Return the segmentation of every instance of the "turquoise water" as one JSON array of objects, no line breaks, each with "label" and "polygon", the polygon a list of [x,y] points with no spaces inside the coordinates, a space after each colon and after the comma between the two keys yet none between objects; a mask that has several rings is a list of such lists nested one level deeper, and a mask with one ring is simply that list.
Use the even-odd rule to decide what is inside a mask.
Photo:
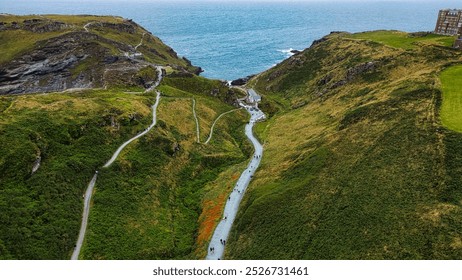
[{"label": "turquoise water", "polygon": [[135,20],[176,50],[179,55],[188,57],[194,65],[201,66],[205,71],[202,75],[207,77],[229,80],[260,72],[276,64],[290,55],[289,49],[303,49],[310,46],[311,42],[333,31],[345,31],[354,32],[381,29],[394,29],[406,31],[431,31],[435,26],[438,10],[444,8],[462,8],[460,1],[398,2],[365,2],[337,3],[331,2],[281,3],[254,3],[250,1],[241,3],[219,2],[197,2],[180,3],[172,1],[160,2],[144,0],[126,1],[115,0],[95,1],[24,0],[22,1],[0,0],[0,12],[18,14],[85,14],[118,15]]}]

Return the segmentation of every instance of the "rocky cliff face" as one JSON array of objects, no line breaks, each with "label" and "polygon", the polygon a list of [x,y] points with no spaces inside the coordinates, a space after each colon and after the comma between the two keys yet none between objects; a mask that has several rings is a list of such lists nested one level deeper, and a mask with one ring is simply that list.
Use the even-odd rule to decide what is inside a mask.
[{"label": "rocky cliff face", "polygon": [[8,22],[0,22],[0,31],[9,30],[16,30],[21,29],[36,33],[40,33],[51,32],[59,31],[73,26],[63,22],[57,21],[52,20],[44,18],[34,18],[32,19],[26,19],[21,23],[16,21]]},{"label": "rocky cliff face", "polygon": [[[96,21],[84,21],[80,24],[68,23],[43,17],[30,19],[3,21],[0,16],[0,38],[4,34],[20,34],[15,37],[26,36],[39,39],[16,55],[9,61],[0,63],[0,94],[14,94],[44,92],[53,92],[76,88],[102,88],[123,86],[128,87],[146,87],[158,77],[153,70],[155,65],[168,65],[181,71],[199,72],[187,59],[180,59],[170,47],[163,45],[161,41],[130,20],[126,20],[118,18],[102,18]],[[148,77],[144,74],[140,74],[145,68],[152,68],[149,72],[154,75]],[[137,50],[133,47],[141,43]],[[18,45],[23,43],[18,40]]]},{"label": "rocky cliff face", "polygon": [[2,68],[0,74],[0,94],[47,92],[60,91],[71,88],[82,88],[103,87],[114,83],[110,76],[105,75],[108,71],[117,72],[133,75],[147,64],[140,62],[133,62],[123,55],[113,55],[109,49],[97,42],[112,43],[120,50],[126,52],[130,51],[130,47],[122,44],[117,44],[97,35],[86,32],[71,32],[58,37],[47,40],[39,47],[15,59]]}]

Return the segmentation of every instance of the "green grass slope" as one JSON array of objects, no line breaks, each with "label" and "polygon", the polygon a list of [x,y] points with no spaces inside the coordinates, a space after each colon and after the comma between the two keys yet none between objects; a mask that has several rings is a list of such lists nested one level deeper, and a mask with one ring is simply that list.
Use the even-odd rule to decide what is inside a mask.
[{"label": "green grass slope", "polygon": [[245,197],[228,242],[226,257],[234,259],[462,259],[462,187],[461,182],[462,134],[442,128],[439,115],[442,95],[438,75],[446,65],[461,61],[461,53],[439,44],[448,37],[431,35],[421,38],[394,32],[375,32],[356,35],[342,33],[330,35],[307,49],[254,78],[251,83],[264,95],[263,105],[274,115],[268,122],[260,124],[256,131],[264,142],[265,151],[261,165]]},{"label": "green grass slope", "polygon": [[[155,96],[137,96],[113,92],[98,92],[88,91],[71,94],[63,94],[12,96],[1,97],[0,132],[1,145],[0,160],[0,211],[1,215],[0,238],[2,246],[0,253],[0,258],[31,259],[60,259],[69,257],[75,243],[80,225],[82,206],[82,195],[96,168],[104,163],[124,140],[149,125],[150,115],[149,105],[155,100]],[[32,168],[37,157],[41,156],[41,165],[37,172],[32,175]]]},{"label": "green grass slope", "polygon": [[[89,229],[82,253],[82,259],[199,259],[207,250],[200,246],[204,241],[197,238],[201,234],[199,217],[204,210],[203,198],[212,190],[217,190],[210,200],[226,200],[221,194],[224,186],[213,183],[223,171],[249,158],[250,148],[242,131],[247,118],[244,112],[235,112],[233,117],[221,120],[219,131],[208,145],[196,143],[196,125],[193,117],[191,97],[196,99],[196,109],[201,129],[201,142],[207,137],[213,120],[220,114],[234,108],[225,105],[215,97],[181,90],[175,87],[175,78],[165,78],[169,86],[164,85],[159,88],[163,94],[158,112],[159,122],[153,132],[131,145],[109,169],[101,170],[96,187],[93,209],[90,216]],[[204,81],[201,85],[206,88],[213,83]],[[227,90],[223,86],[216,90]],[[181,79],[180,87],[185,80]],[[214,90],[208,87],[207,91]]]},{"label": "green grass slope", "polygon": [[[52,54],[74,56],[84,50],[88,56],[77,64],[58,69],[62,76],[74,79],[85,77],[93,81],[93,88],[30,94],[0,95],[0,244],[0,259],[70,259],[80,228],[84,192],[95,171],[100,170],[93,198],[86,239],[80,257],[84,259],[171,259],[202,258],[210,235],[210,228],[218,221],[218,213],[209,216],[210,211],[220,209],[224,203],[229,185],[221,183],[228,175],[235,176],[236,168],[249,157],[251,148],[242,130],[248,117],[245,111],[238,111],[227,115],[217,123],[213,137],[208,145],[196,143],[196,126],[192,113],[192,98],[196,99],[196,111],[199,121],[202,143],[207,138],[213,121],[222,113],[234,109],[233,102],[237,92],[228,88],[221,81],[213,81],[193,75],[199,68],[190,65],[187,60],[177,57],[174,51],[134,22],[117,17],[75,16],[22,16],[0,15],[0,40],[0,73],[4,74],[21,59],[30,55],[35,57],[53,46]],[[158,123],[152,131],[129,145],[110,168],[101,168],[118,146],[150,125],[152,118],[151,106],[157,100],[154,92],[144,93],[145,87],[157,79],[158,74],[153,64],[164,66],[167,75],[159,88],[163,94],[157,113]],[[142,53],[142,58],[130,60],[124,55],[140,42],[142,37],[144,43],[136,50]],[[32,84],[46,87],[57,73],[51,71],[50,77],[41,76]],[[61,42],[67,44],[71,42],[74,49],[61,48]],[[38,160],[41,164],[36,172],[32,171]],[[104,62],[115,57],[119,59],[114,62]],[[9,81],[0,80],[0,87]]]},{"label": "green grass slope", "polygon": [[442,85],[443,95],[443,101],[441,111],[441,119],[443,124],[450,129],[460,132],[462,132],[462,64],[457,66],[451,67],[442,72],[440,77]]}]

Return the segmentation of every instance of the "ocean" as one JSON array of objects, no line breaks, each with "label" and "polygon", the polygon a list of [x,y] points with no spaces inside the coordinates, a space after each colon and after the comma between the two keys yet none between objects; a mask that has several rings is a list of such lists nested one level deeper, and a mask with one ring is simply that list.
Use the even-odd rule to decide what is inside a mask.
[{"label": "ocean", "polygon": [[243,1],[239,2],[225,1],[189,1],[185,2],[137,0],[130,1],[114,0],[93,1],[85,0],[74,1],[70,0],[0,0],[0,13],[23,14],[81,14],[118,15],[132,19],[146,28],[174,49],[181,56],[187,57],[194,65],[202,67],[205,71],[202,75],[211,78],[230,80],[261,72],[276,64],[291,55],[290,50],[301,50],[310,46],[313,40],[318,39],[332,31],[341,31],[356,32],[383,29],[409,31],[430,31],[434,29],[439,8],[462,8],[459,1],[394,1],[336,2],[319,0],[315,2],[263,2]]}]

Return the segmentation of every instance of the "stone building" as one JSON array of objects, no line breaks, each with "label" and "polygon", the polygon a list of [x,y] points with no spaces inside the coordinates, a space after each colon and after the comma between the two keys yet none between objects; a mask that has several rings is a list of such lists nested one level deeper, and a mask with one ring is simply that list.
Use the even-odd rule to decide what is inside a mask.
[{"label": "stone building", "polygon": [[452,9],[447,9],[441,10],[439,12],[437,23],[435,29],[435,33],[439,34],[448,35],[460,35],[462,32],[462,10]]}]

